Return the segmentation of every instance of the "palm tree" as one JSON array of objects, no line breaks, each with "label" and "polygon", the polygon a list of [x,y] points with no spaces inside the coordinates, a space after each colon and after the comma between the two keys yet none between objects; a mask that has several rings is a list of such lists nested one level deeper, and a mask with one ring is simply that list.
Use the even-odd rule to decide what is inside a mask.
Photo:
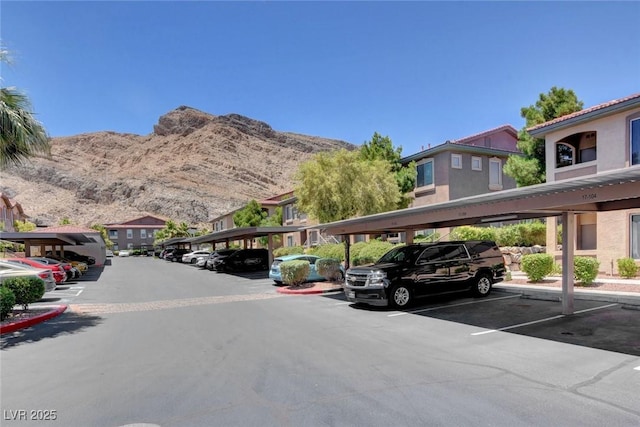
[{"label": "palm tree", "polygon": [[[35,119],[31,111],[31,104],[26,96],[13,87],[1,87],[0,92],[0,169],[12,164],[19,164],[38,153],[50,154],[50,143],[45,130],[40,122]],[[7,50],[0,47],[0,62],[10,64]]]}]

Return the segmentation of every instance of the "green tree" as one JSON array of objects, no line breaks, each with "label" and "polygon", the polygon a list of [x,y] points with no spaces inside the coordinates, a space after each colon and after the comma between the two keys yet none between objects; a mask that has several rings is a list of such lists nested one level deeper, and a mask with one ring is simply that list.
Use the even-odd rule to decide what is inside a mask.
[{"label": "green tree", "polygon": [[[17,89],[12,87],[1,87],[0,92],[0,167],[5,167],[14,164],[21,164],[27,159],[39,153],[50,154],[50,142],[45,130],[41,123],[36,120],[31,110],[31,105],[29,99]],[[0,46],[0,63],[10,64],[10,58],[6,49]]]},{"label": "green tree", "polygon": [[389,162],[391,170],[394,174],[401,196],[397,208],[407,208],[411,202],[411,197],[404,196],[415,189],[417,173],[414,161],[403,167],[401,163],[401,159],[402,147],[394,148],[391,139],[387,136],[383,137],[375,131],[372,140],[364,142],[359,151],[359,159],[367,161],[384,160]]},{"label": "green tree", "polygon": [[109,239],[107,230],[105,226],[101,224],[93,224],[90,228],[100,232],[101,236],[104,241],[107,248],[110,249],[114,246],[113,242]]},{"label": "green tree", "polygon": [[14,223],[14,227],[17,232],[27,232],[35,230],[37,228],[36,224],[25,220],[26,221],[15,221]]},{"label": "green tree", "polygon": [[244,208],[236,212],[233,217],[233,220],[236,227],[256,227],[262,224],[263,220],[267,217],[267,212],[263,211],[261,205],[255,200],[251,200]]},{"label": "green tree", "polygon": [[362,161],[359,152],[343,150],[317,153],[312,159],[301,164],[294,176],[295,185],[294,192],[297,198],[297,208],[323,223],[360,216],[389,211],[397,208],[401,196],[394,174],[388,161],[380,160]]},{"label": "green tree", "polygon": [[[282,226],[283,216],[282,207],[278,206],[275,210],[274,213],[262,219],[260,225],[268,227],[277,227]],[[281,241],[281,235],[274,235],[273,238],[274,243],[277,247]],[[260,237],[259,241],[262,246],[266,246],[268,243],[268,237]]]},{"label": "green tree", "polygon": [[524,156],[509,156],[504,168],[504,173],[515,179],[519,187],[542,183],[546,181],[545,146],[544,139],[532,137],[526,129],[583,109],[583,102],[579,100],[573,90],[554,87],[546,94],[541,93],[537,102],[533,105],[521,108],[521,115],[526,121],[525,126],[518,132],[518,148],[523,152]]},{"label": "green tree", "polygon": [[155,238],[154,245],[168,239],[179,237],[187,237],[191,236],[188,224],[182,221],[178,226],[175,221],[171,220],[167,220],[164,228],[160,230],[156,233]]}]

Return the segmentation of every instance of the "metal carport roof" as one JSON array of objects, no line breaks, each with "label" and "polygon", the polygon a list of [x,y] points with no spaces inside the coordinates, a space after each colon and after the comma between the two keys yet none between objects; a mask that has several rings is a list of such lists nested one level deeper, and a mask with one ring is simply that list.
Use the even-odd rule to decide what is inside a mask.
[{"label": "metal carport roof", "polygon": [[628,168],[609,171],[587,176],[459,199],[430,205],[416,207],[308,227],[310,229],[319,229],[330,235],[370,234],[408,231],[432,228],[438,228],[555,216],[561,216],[565,225],[562,244],[563,294],[562,301],[564,314],[573,314],[573,282],[574,226],[576,213],[610,211],[634,208],[640,208],[640,165]]},{"label": "metal carport roof", "polygon": [[328,234],[337,235],[396,232],[429,228],[438,228],[554,216],[559,216],[566,212],[580,213],[617,210],[640,207],[640,166],[572,179],[507,190],[423,206],[404,209],[308,227],[310,229],[321,229]]}]

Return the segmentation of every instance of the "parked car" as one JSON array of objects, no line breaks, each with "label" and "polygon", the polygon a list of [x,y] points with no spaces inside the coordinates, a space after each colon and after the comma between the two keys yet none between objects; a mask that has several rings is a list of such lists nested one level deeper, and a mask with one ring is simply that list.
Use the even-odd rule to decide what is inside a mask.
[{"label": "parked car", "polygon": [[[64,250],[61,256],[67,259],[74,261],[79,261],[87,263],[89,265],[94,265],[96,261],[94,257],[85,255],[82,255],[70,250]],[[54,254],[53,251],[47,251],[46,255]],[[61,255],[57,251],[56,254]]]},{"label": "parked car", "polygon": [[227,257],[219,258],[214,261],[214,269],[219,272],[236,271],[247,271],[266,270],[269,268],[268,261],[268,253],[267,249],[240,249]]},{"label": "parked car", "polygon": [[165,260],[173,262],[181,262],[182,260],[182,256],[185,254],[190,252],[190,250],[189,249],[179,248],[175,248],[165,256]]},{"label": "parked car", "polygon": [[189,252],[182,255],[181,262],[183,263],[196,264],[197,260],[198,257],[203,256],[208,256],[212,253],[211,252],[207,250],[198,250],[190,252]]},{"label": "parked car", "polygon": [[197,259],[196,263],[195,265],[200,268],[205,268],[206,262],[208,258],[208,256],[199,256]]},{"label": "parked car", "polygon": [[67,276],[67,280],[75,279],[80,277],[81,275],[80,271],[72,265],[72,264],[47,257],[29,257],[29,258],[44,264],[51,265],[57,265],[59,264],[62,269],[66,272]]},{"label": "parked car", "polygon": [[502,281],[506,272],[504,259],[497,245],[491,241],[457,241],[426,244],[415,244],[397,247],[386,253],[374,265],[354,267],[346,270],[345,293],[348,301],[378,306],[392,306],[398,308],[406,308],[417,298],[432,295],[445,294],[471,290],[475,296],[483,297],[489,295],[493,283]]},{"label": "parked car", "polygon": [[118,254],[119,257],[128,257],[132,254],[131,253],[129,250],[125,249],[121,250],[120,250]]},{"label": "parked car", "polygon": [[106,257],[113,257],[114,255],[113,251],[109,249],[107,249],[105,253]]},{"label": "parked car", "polygon": [[15,257],[6,259],[6,261],[20,265],[26,265],[34,268],[51,270],[53,275],[54,279],[56,285],[60,285],[64,283],[67,279],[67,273],[60,264],[46,264],[33,259],[27,258],[19,258]]},{"label": "parked car", "polygon": [[54,290],[56,286],[52,271],[47,269],[39,269],[24,265],[20,265],[4,261],[0,261],[0,283],[9,278],[16,277],[37,277],[43,280],[45,284],[45,293]]},{"label": "parked car", "polygon": [[217,259],[221,259],[227,257],[237,251],[239,249],[219,249],[211,253],[205,262],[205,268],[211,271],[215,270],[214,264]]},{"label": "parked car", "polygon": [[84,274],[88,269],[88,264],[84,262],[78,261],[74,261],[58,256],[60,255],[55,255],[51,254],[53,255],[47,255],[46,259],[47,258],[70,264],[74,267],[78,269],[80,273]]},{"label": "parked car", "polygon": [[[290,255],[278,257],[274,259],[269,272],[269,278],[273,280],[278,285],[282,285],[282,280],[280,268],[280,264],[283,262],[297,260],[310,262],[310,269],[306,281],[311,282],[327,280],[323,276],[318,273],[316,266],[316,261],[322,258],[314,255],[296,254],[294,255]],[[344,278],[344,270],[341,265],[341,271]]]}]

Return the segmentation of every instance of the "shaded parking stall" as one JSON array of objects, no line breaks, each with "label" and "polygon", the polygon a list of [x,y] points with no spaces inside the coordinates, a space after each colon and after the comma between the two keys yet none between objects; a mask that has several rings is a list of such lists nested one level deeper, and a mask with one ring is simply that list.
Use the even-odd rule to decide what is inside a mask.
[{"label": "shaded parking stall", "polygon": [[489,224],[497,222],[538,218],[561,217],[563,225],[562,242],[562,314],[571,314],[575,311],[573,289],[574,278],[573,261],[574,255],[576,214],[622,210],[640,207],[640,167],[632,167],[577,178],[475,196],[424,206],[415,207],[308,227],[330,235],[345,236],[345,255],[347,267],[349,266],[349,236],[360,234],[376,234],[405,233],[407,243],[411,243],[415,230],[434,229],[466,225]]}]

